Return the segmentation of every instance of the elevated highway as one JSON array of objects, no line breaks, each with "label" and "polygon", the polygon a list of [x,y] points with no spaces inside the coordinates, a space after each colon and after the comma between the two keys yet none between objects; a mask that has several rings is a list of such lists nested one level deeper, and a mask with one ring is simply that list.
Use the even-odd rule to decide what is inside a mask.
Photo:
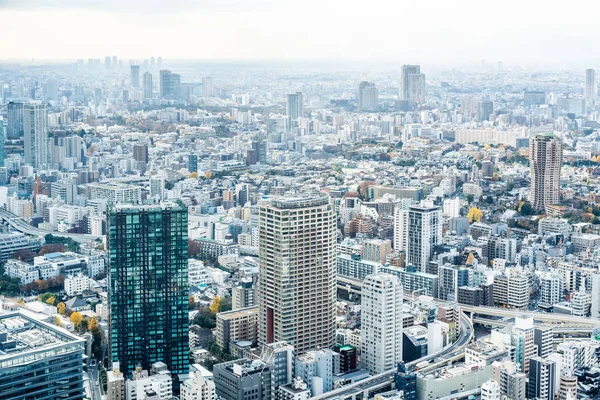
[{"label": "elevated highway", "polygon": [[14,229],[18,231],[29,235],[43,237],[49,234],[60,237],[70,238],[79,243],[88,242],[92,240],[103,240],[105,236],[101,235],[80,234],[74,233],[64,233],[47,231],[31,226],[27,221],[4,209],[0,208],[0,218],[7,223]]},{"label": "elevated highway", "polygon": [[[372,376],[366,379],[320,395],[311,398],[311,400],[342,400],[351,399],[353,400],[370,398],[369,394],[392,387],[396,368],[393,369],[377,375]],[[421,358],[406,364],[408,368],[424,361],[431,362],[437,359],[433,365],[438,364],[442,365],[450,363],[455,359],[459,359],[464,357],[464,349],[472,340],[474,336],[474,331],[472,323],[469,317],[465,314],[461,312],[460,319],[461,327],[459,339],[454,343],[433,354]]]},{"label": "elevated highway", "polygon": [[478,307],[461,304],[460,307],[462,311],[480,316],[508,317],[513,318],[518,316],[531,317],[535,321],[546,323],[559,323],[583,327],[600,327],[600,319],[587,317],[583,317],[560,314],[542,313],[518,310],[512,310],[499,308],[476,306]]}]

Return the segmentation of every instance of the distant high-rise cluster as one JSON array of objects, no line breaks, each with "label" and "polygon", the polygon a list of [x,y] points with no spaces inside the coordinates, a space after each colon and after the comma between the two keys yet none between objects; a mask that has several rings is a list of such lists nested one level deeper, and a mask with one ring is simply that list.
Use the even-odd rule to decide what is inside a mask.
[{"label": "distant high-rise cluster", "polygon": [[162,98],[169,99],[178,99],[180,95],[181,89],[181,78],[179,74],[175,74],[168,70],[160,70],[160,94]]}]

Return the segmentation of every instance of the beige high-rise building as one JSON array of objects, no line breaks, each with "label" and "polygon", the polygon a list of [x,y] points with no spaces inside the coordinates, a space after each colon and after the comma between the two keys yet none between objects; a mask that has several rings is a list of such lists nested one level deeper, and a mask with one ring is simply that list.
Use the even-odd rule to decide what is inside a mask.
[{"label": "beige high-rise building", "polygon": [[531,173],[530,201],[534,209],[543,209],[548,205],[558,204],[560,199],[560,178],[562,159],[562,144],[559,138],[551,134],[538,135],[531,139],[529,150],[529,157]]},{"label": "beige high-rise building", "polygon": [[259,204],[259,258],[260,262],[259,283],[259,307],[260,311],[259,338],[260,345],[283,341],[294,346],[297,355],[311,350],[329,348],[334,344],[335,332],[335,308],[336,290],[335,277],[336,243],[336,216],[326,193],[311,194],[276,198]]}]

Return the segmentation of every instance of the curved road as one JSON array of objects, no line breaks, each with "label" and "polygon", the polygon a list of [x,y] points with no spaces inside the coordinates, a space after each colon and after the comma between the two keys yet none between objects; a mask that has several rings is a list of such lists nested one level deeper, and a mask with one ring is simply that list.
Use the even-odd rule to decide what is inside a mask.
[{"label": "curved road", "polygon": [[55,236],[70,238],[80,243],[86,242],[99,239],[101,240],[105,237],[102,235],[79,234],[73,233],[63,233],[43,230],[32,226],[23,219],[4,209],[0,208],[0,218],[8,223],[11,227],[20,232],[31,235],[43,237],[48,234]]},{"label": "curved road", "polygon": [[[383,388],[390,385],[393,381],[396,368],[377,375],[372,376],[364,380],[328,392],[318,396],[312,397],[311,400],[330,400],[337,399],[342,400],[351,398],[362,393]],[[429,362],[437,358],[441,359],[431,366],[438,364],[443,365],[464,354],[464,348],[470,343],[474,336],[474,329],[469,317],[465,314],[461,312],[460,316],[461,324],[460,338],[454,343],[437,352],[405,364],[408,367],[414,366],[419,363],[425,361]]]}]

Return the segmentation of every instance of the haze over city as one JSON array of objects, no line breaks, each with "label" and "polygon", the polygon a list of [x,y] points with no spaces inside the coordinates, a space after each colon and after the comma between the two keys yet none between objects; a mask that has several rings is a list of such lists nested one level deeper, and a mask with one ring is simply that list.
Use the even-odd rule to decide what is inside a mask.
[{"label": "haze over city", "polygon": [[48,399],[101,400],[575,400],[600,399],[600,97],[598,87],[600,25],[595,21],[600,5],[589,1],[485,1],[199,0],[0,0],[0,271],[0,400]]}]

